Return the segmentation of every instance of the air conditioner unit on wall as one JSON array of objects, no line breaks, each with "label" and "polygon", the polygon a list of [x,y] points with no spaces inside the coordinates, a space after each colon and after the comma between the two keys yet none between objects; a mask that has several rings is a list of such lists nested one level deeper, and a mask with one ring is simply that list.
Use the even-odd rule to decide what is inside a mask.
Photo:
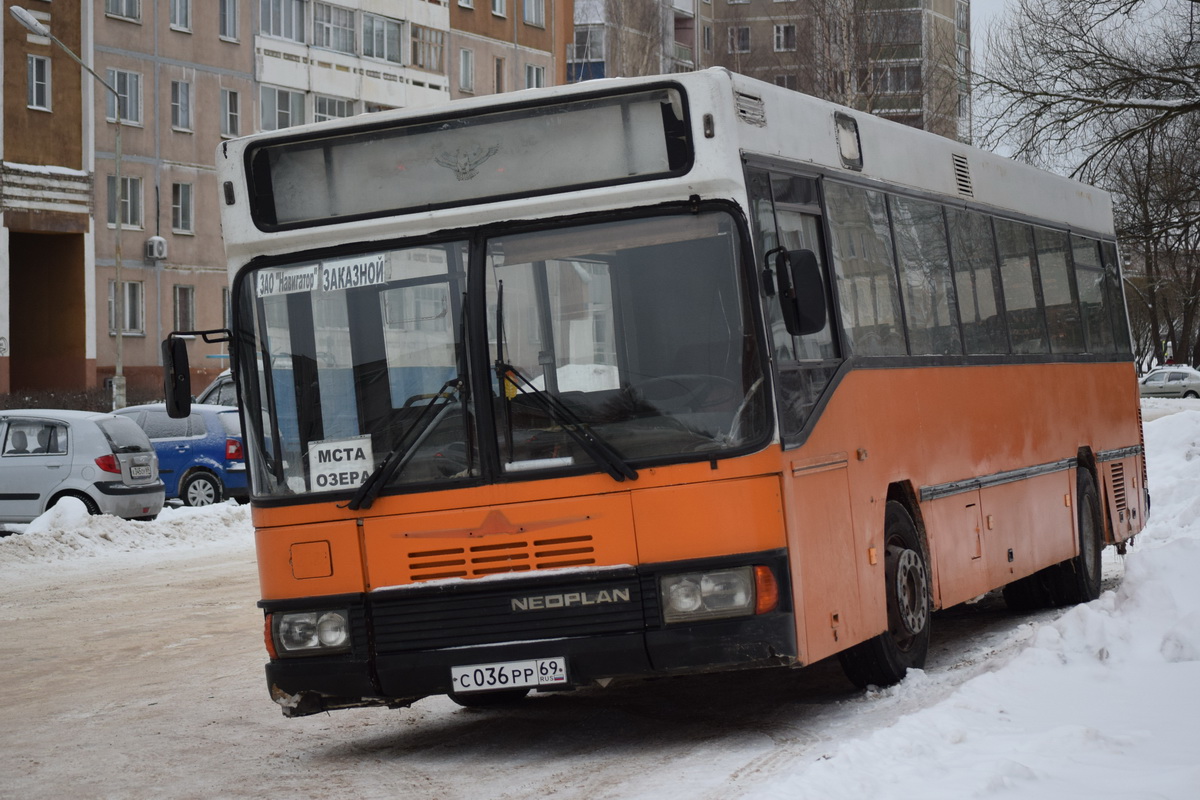
[{"label": "air conditioner unit on wall", "polygon": [[167,259],[167,242],[162,236],[152,236],[147,239],[145,244],[146,250],[145,260],[159,261]]}]

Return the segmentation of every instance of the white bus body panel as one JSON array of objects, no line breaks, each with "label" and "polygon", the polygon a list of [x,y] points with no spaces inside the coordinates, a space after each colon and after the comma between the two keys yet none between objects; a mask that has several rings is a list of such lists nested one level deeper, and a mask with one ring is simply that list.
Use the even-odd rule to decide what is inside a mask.
[{"label": "white bus body panel", "polygon": [[[1073,231],[1112,238],[1112,202],[1107,192],[955,141],[713,67],[700,72],[627,79],[610,79],[456,101],[443,106],[373,113],[370,123],[393,120],[400,124],[454,111],[458,116],[536,101],[563,100],[606,90],[675,82],[686,91],[695,157],[691,171],[680,177],[405,214],[403,230],[386,217],[275,232],[258,231],[249,214],[244,154],[250,144],[307,131],[343,131],[350,120],[337,120],[260,134],[225,142],[218,148],[217,165],[220,183],[232,182],[234,205],[222,204],[222,223],[230,277],[251,258],[348,243],[417,236],[511,220],[527,220],[683,202],[694,196],[704,200],[723,198],[746,204],[741,158],[759,156],[810,166],[815,173],[875,182],[881,185],[937,197],[941,202],[973,202],[1010,216],[1050,219]],[[862,171],[843,167],[836,140],[835,114],[840,112],[857,120],[863,161]],[[738,113],[738,94],[761,100],[761,120],[747,121]],[[959,191],[964,159],[971,193]],[[704,137],[704,115],[712,115],[712,138]]]}]

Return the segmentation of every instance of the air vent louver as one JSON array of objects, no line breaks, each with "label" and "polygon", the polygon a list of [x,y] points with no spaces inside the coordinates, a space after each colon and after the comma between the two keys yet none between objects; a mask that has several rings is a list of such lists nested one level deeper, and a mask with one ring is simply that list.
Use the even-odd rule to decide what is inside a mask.
[{"label": "air vent louver", "polygon": [[758,97],[742,93],[735,93],[738,116],[745,122],[760,127],[766,127],[765,108],[763,100]]},{"label": "air vent louver", "polygon": [[955,177],[958,193],[962,196],[970,198],[974,198],[973,188],[968,159],[965,155],[957,154],[952,154]]}]

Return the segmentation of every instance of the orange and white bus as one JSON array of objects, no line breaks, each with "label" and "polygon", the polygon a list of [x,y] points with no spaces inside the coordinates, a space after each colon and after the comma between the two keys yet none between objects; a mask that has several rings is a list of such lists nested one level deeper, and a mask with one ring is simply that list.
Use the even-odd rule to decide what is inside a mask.
[{"label": "orange and white bus", "polygon": [[[697,73],[587,83],[361,116],[230,140],[219,149],[224,235],[232,283],[231,358],[245,424],[271,695],[289,717],[354,706],[403,706],[435,693],[476,705],[628,679],[770,666],[799,667],[835,654],[858,685],[893,683],[926,660],[933,612],[999,588],[1019,608],[1090,600],[1100,593],[1100,550],[1135,536],[1148,516],[1136,383],[1108,195],[970,147],[717,69]],[[176,337],[164,348],[178,375],[186,360]]]}]

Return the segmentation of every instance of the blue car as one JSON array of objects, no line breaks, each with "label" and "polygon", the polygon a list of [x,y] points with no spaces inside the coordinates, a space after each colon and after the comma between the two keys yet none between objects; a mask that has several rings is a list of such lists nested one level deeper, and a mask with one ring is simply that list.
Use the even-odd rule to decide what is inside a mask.
[{"label": "blue car", "polygon": [[158,456],[160,476],[164,484],[167,499],[179,499],[187,506],[206,506],[231,497],[243,502],[249,496],[243,441],[237,409],[226,406],[194,404],[187,419],[173,419],[167,413],[165,404],[157,403],[127,407],[114,413],[132,418],[146,433]]}]

